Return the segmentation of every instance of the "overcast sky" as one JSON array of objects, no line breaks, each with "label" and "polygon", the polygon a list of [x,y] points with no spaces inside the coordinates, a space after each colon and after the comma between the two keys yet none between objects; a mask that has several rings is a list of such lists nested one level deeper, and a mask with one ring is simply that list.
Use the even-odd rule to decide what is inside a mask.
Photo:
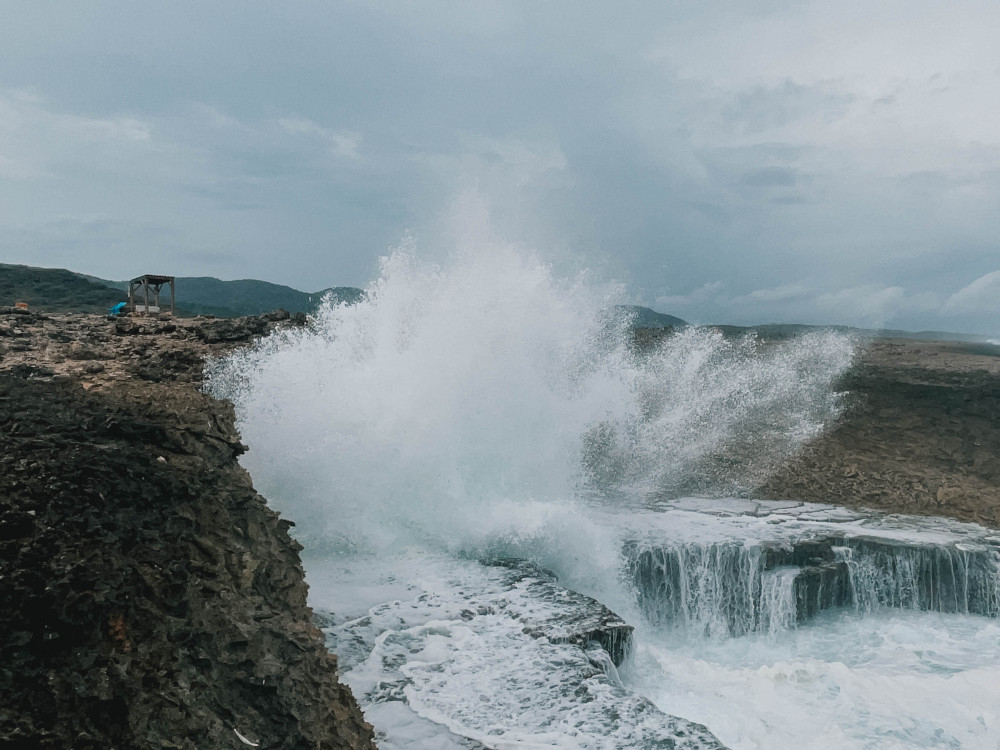
[{"label": "overcast sky", "polygon": [[365,285],[376,274],[377,258],[410,234],[421,248],[443,242],[445,218],[470,190],[482,197],[498,235],[564,259],[572,257],[626,283],[636,301],[696,322],[819,322],[1000,333],[1000,2],[928,0],[684,0],[606,3],[497,1],[101,2],[0,2],[0,261],[59,267],[116,279],[152,272],[271,280],[311,292],[330,285]]}]

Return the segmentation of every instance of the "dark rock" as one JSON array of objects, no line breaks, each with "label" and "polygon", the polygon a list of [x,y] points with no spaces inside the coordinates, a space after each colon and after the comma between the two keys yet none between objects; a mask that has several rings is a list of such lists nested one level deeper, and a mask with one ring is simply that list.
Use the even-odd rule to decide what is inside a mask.
[{"label": "dark rock", "polygon": [[196,329],[197,336],[206,343],[211,344],[222,342],[248,342],[254,338],[263,334],[268,328],[268,323],[272,322],[265,316],[254,318],[217,319],[213,321],[207,321]]},{"label": "dark rock", "polygon": [[11,377],[22,379],[39,379],[52,377],[54,373],[52,369],[42,366],[26,364],[14,364],[7,371]]},{"label": "dark rock", "polygon": [[[30,349],[0,366],[0,669],[0,747],[147,748],[245,747],[236,731],[268,748],[373,748],[372,735],[349,691],[336,678],[336,658],[325,649],[322,634],[311,625],[298,546],[235,461],[241,449],[232,406],[199,392],[202,356],[210,350],[192,332],[197,323],[70,316],[57,320],[30,318]],[[60,361],[56,352],[75,343],[95,359]]]},{"label": "dark rock", "polygon": [[816,616],[819,612],[837,607],[848,605],[854,603],[854,595],[847,562],[827,562],[819,565],[803,567],[794,580],[793,590],[795,596],[797,621],[802,622]]}]

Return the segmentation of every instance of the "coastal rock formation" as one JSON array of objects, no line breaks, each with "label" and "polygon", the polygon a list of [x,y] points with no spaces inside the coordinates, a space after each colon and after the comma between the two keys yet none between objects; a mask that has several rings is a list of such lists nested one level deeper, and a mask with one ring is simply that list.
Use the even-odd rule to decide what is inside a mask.
[{"label": "coastal rock formation", "polygon": [[520,611],[510,611],[524,626],[524,632],[534,637],[543,637],[556,644],[569,643],[585,648],[592,643],[599,644],[616,667],[621,666],[631,650],[633,627],[624,622],[619,615],[592,598],[560,586],[555,575],[525,560],[514,558],[483,559],[484,564],[505,569],[506,575],[502,576],[502,585],[511,588],[518,587],[530,595],[533,600],[553,605],[551,609]]},{"label": "coastal rock formation", "polygon": [[900,339],[873,341],[840,385],[848,393],[848,407],[836,424],[766,482],[758,493],[763,497],[873,508],[889,512],[947,516],[1000,529],[1000,347]]},{"label": "coastal rock formation", "polygon": [[77,748],[160,747],[374,748],[371,732],[348,689],[336,680],[336,658],[325,649],[322,633],[312,625],[297,545],[288,534],[290,524],[268,508],[236,461],[242,450],[231,406],[198,392],[203,357],[240,345],[276,326],[296,323],[283,314],[236,320],[131,318],[111,322],[96,316],[50,316],[9,312],[0,315],[0,747]]}]

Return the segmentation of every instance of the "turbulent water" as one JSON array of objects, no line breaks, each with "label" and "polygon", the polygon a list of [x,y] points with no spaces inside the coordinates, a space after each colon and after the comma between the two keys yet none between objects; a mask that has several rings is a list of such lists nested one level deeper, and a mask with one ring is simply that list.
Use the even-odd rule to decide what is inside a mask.
[{"label": "turbulent water", "polygon": [[[779,344],[727,339],[710,329],[692,327],[667,336],[656,350],[637,350],[619,288],[582,277],[563,279],[532,254],[497,244],[432,265],[406,250],[392,254],[358,305],[325,304],[306,330],[286,331],[212,366],[208,387],[235,402],[255,485],[297,527],[316,609],[327,612],[326,632],[384,747],[713,747],[709,732],[673,716],[700,722],[729,747],[995,747],[1000,739],[1000,717],[987,689],[1000,676],[998,541],[976,527],[872,519],[834,509],[677,498],[748,494],[767,472],[835,418],[842,405],[832,385],[854,357],[855,343],[838,334],[818,334]],[[601,602],[636,627],[631,658],[617,668],[596,644],[562,642],[552,628]],[[517,578],[480,560],[518,558],[557,574],[560,585],[591,597],[577,597],[526,572]]]}]

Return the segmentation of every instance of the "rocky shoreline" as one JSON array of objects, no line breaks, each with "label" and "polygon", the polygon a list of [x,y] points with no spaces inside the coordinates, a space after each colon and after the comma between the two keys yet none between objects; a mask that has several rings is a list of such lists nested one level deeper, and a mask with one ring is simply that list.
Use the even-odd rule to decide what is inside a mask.
[{"label": "rocky shoreline", "polygon": [[281,314],[234,320],[186,319],[108,319],[82,315],[51,316],[5,311],[0,316],[0,658],[0,748],[244,747],[290,748],[374,748],[373,735],[348,689],[336,680],[336,658],[326,650],[322,633],[312,624],[298,546],[288,534],[289,523],[270,510],[236,460],[242,450],[231,406],[199,392],[203,358],[245,344],[276,326],[302,323]]},{"label": "rocky shoreline", "polygon": [[[164,747],[374,748],[373,734],[348,689],[337,681],[336,662],[311,618],[297,543],[288,535],[291,524],[270,510],[236,460],[243,450],[231,405],[201,393],[203,363],[282,326],[304,326],[306,318],[279,313],[241,319],[108,318],[80,314],[50,315],[0,308],[0,635],[0,748]],[[1000,359],[995,352],[942,342],[875,340],[843,381],[848,407],[835,425],[757,489],[760,497],[873,508],[888,512],[943,515],[1000,529]],[[611,655],[627,638],[628,626],[620,622],[606,648]],[[567,642],[594,640],[595,629],[567,634]]]}]

